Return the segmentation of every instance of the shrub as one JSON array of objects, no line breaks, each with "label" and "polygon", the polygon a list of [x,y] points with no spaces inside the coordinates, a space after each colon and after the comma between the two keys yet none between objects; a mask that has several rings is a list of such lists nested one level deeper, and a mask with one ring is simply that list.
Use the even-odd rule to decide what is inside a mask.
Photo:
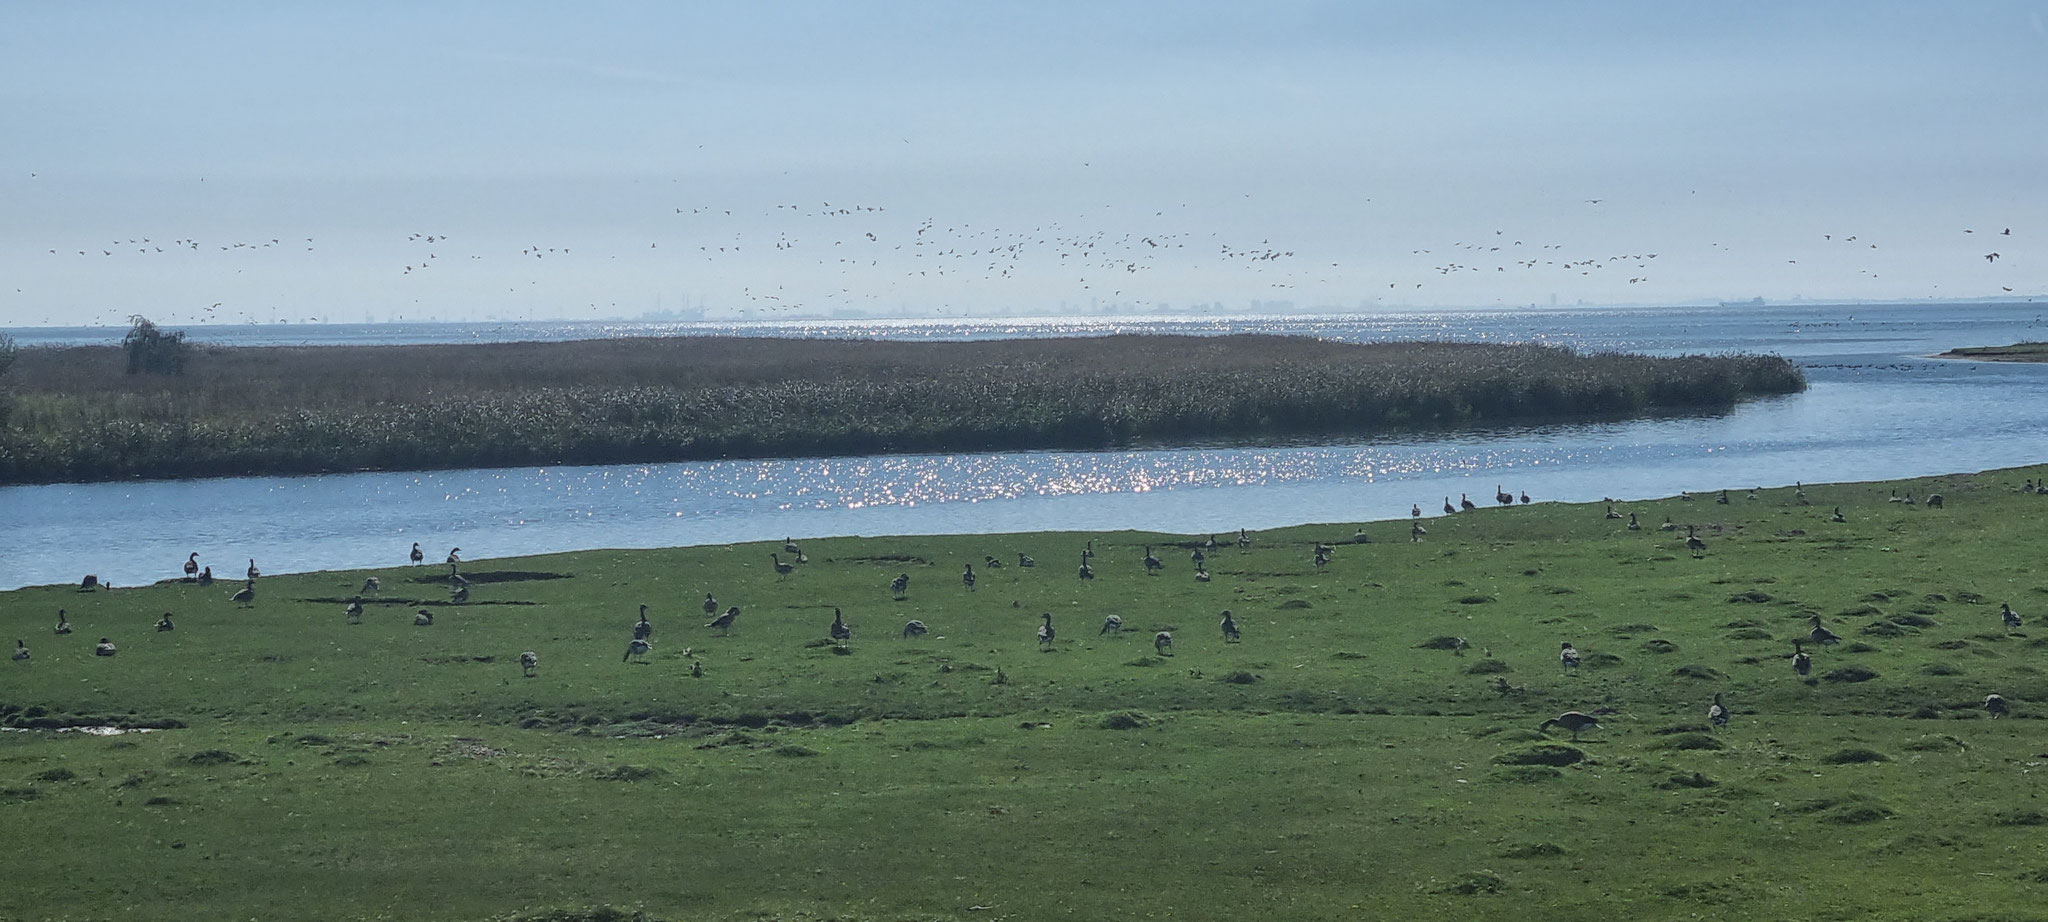
[{"label": "shrub", "polygon": [[183,374],[189,352],[183,331],[164,333],[151,321],[140,315],[132,315],[131,328],[122,341],[122,346],[126,354],[126,372],[131,375],[142,373],[177,375]]}]

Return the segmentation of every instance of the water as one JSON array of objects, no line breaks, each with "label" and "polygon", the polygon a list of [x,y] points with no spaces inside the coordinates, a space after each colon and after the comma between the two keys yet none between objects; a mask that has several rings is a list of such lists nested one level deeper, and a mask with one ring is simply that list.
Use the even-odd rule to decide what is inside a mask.
[{"label": "water", "polygon": [[[254,557],[266,573],[401,565],[415,540],[437,561],[454,545],[469,559],[591,548],[686,545],[831,535],[1142,529],[1194,535],[1304,523],[1406,518],[1412,502],[1431,514],[1463,492],[1486,504],[1497,485],[1544,500],[1623,499],[1720,488],[1925,475],[2040,462],[2048,425],[2048,367],[1923,359],[1950,347],[2048,338],[2039,306],[2021,305],[1868,305],[1754,309],[1496,311],[1323,318],[1245,318],[1168,322],[939,323],[687,325],[697,332],[958,339],[1109,332],[1295,332],[1345,340],[1531,340],[1659,353],[1774,350],[1805,365],[1813,387],[1805,394],[1747,403],[1726,414],[1655,420],[1501,428],[1453,435],[1267,447],[1213,447],[1111,452],[1036,452],[504,469],[0,488],[0,588],[75,581],[89,571],[122,586],[172,577],[190,551],[231,579]],[[550,328],[550,339],[645,334],[641,327],[567,323]],[[393,334],[380,326],[326,331],[338,342]]]}]

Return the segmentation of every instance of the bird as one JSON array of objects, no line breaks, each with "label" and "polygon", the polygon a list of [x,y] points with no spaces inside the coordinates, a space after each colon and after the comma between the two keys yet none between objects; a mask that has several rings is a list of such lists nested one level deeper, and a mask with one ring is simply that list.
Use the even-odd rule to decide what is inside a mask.
[{"label": "bird", "polygon": [[1640,530],[1641,526],[1636,513],[1631,511],[1628,515],[1627,530]]},{"label": "bird", "polygon": [[1513,505],[1515,496],[1503,490],[1501,486],[1497,484],[1496,489],[1496,501],[1501,505]]},{"label": "bird", "polygon": [[1092,568],[1084,556],[1078,570],[1078,578],[1084,580],[1093,580],[1095,576]]},{"label": "bird", "polygon": [[531,677],[536,675],[538,659],[537,653],[533,651],[525,651],[520,654],[519,661],[525,676]]},{"label": "bird", "polygon": [[1568,671],[1576,670],[1580,664],[1580,655],[1569,641],[1562,643],[1559,657],[1562,668]]},{"label": "bird", "polygon": [[172,616],[170,612],[164,612],[155,625],[156,632],[166,632],[174,630],[174,625],[172,622]]},{"label": "bird", "polygon": [[260,571],[251,557],[247,570],[247,578],[252,581],[260,577]]},{"label": "bird", "polygon": [[1458,511],[1456,507],[1452,505],[1447,496],[1444,499],[1443,510],[1444,514],[1449,515],[1454,514]]},{"label": "bird", "polygon": [[1984,258],[1989,262],[1994,262],[2002,255],[1996,251],[1985,255]]},{"label": "bird", "polygon": [[459,552],[462,550],[458,547],[454,547],[449,552],[445,561],[451,565],[451,566],[460,562]]},{"label": "bird", "polygon": [[1801,677],[1805,677],[1809,675],[1812,667],[1810,655],[1803,651],[1801,641],[1794,639],[1795,652],[1791,658],[1795,674]]},{"label": "bird", "polygon": [[1090,559],[1096,556],[1092,546],[1093,542],[1090,538],[1084,545],[1082,556],[1084,561]]},{"label": "bird", "polygon": [[907,573],[901,574],[890,583],[890,589],[895,599],[900,600],[905,599],[907,592],[907,587],[909,580]]},{"label": "bird", "polygon": [[197,579],[199,585],[204,586],[209,586],[215,581],[209,564],[203,568]]},{"label": "bird", "polygon": [[1021,568],[1035,568],[1036,563],[1034,558],[1020,552],[1018,554],[1018,566]]},{"label": "bird", "polygon": [[911,620],[906,623],[902,630],[902,637],[907,638],[923,636],[928,633],[928,627],[920,620]]},{"label": "bird", "polygon": [[1720,492],[1716,500],[1716,504],[1728,505],[1730,501],[1729,491],[1724,488]]},{"label": "bird", "polygon": [[1173,643],[1172,633],[1168,631],[1158,631],[1154,637],[1155,652],[1161,656],[1172,656],[1171,648]]},{"label": "bird", "polygon": [[1694,526],[1688,526],[1688,537],[1685,544],[1695,559],[1703,558],[1706,548],[1706,542],[1697,536]]},{"label": "bird", "polygon": [[630,641],[621,662],[629,661],[637,657],[642,656],[651,649],[651,641],[639,638]]},{"label": "bird", "polygon": [[1467,511],[1473,510],[1477,508],[1475,503],[1470,500],[1467,494],[1461,492],[1460,508]]},{"label": "bird", "polygon": [[693,660],[690,673],[693,678],[702,678],[704,675],[704,670],[702,662]]},{"label": "bird", "polygon": [[1204,568],[1198,568],[1194,574],[1194,579],[1198,582],[1206,583],[1211,581],[1211,574]]},{"label": "bird", "polygon": [[1411,518],[1421,518],[1422,512],[1418,504],[1412,504],[1411,509]]},{"label": "bird", "polygon": [[[1993,720],[2010,714],[2010,708],[2008,702],[2001,695],[1993,693],[1986,696],[1984,705]],[[21,658],[18,654],[16,658]]]},{"label": "bird", "polygon": [[647,605],[640,605],[639,617],[633,628],[634,639],[643,640],[651,636],[653,626],[647,617]]},{"label": "bird", "polygon": [[1526,491],[1521,491],[1519,498],[1519,502],[1522,504],[1530,504],[1532,501],[1529,495]]},{"label": "bird", "polygon": [[1840,506],[1835,506],[1830,517],[1831,522],[1838,523],[1844,523],[1846,520]]},{"label": "bird", "polygon": [[183,571],[188,578],[196,576],[200,566],[197,562],[197,552],[192,552],[183,566]]},{"label": "bird", "polygon": [[800,553],[800,547],[795,544],[792,537],[786,537],[783,547],[783,551],[794,555]]},{"label": "bird", "polygon": [[736,605],[728,608],[725,612],[704,625],[708,628],[719,628],[723,634],[728,634],[741,611]]},{"label": "bird", "polygon": [[962,585],[969,591],[975,590],[976,577],[971,564],[966,564],[961,577]]},{"label": "bird", "polygon": [[19,662],[25,662],[30,660],[32,654],[26,646],[25,641],[21,639],[17,639],[17,646],[12,655],[13,660]]},{"label": "bird", "polygon": [[1815,613],[1810,619],[1812,626],[1808,636],[1808,641],[1820,645],[1831,645],[1839,643],[1840,637],[1822,626],[1821,616]]},{"label": "bird", "polygon": [[1428,533],[1419,520],[1411,521],[1411,542],[1418,542]]},{"label": "bird", "polygon": [[2002,603],[2000,615],[2004,625],[2009,629],[2019,629],[2023,623],[2021,617],[2010,607],[2009,603]]},{"label": "bird", "polygon": [[1939,509],[1944,508],[1945,500],[1942,494],[1937,493],[1928,495],[1926,501],[1926,505],[1930,508]]},{"label": "bird", "polygon": [[1624,518],[1622,514],[1616,510],[1610,503],[1606,508],[1604,518],[1611,520]]},{"label": "bird", "polygon": [[415,614],[414,621],[415,626],[432,626],[434,619],[432,612],[426,609],[418,609]]},{"label": "bird", "polygon": [[413,542],[409,557],[410,561],[414,564],[419,564],[423,562],[424,554],[418,542]]},{"label": "bird", "polygon": [[793,564],[785,563],[780,560],[777,554],[771,553],[771,558],[773,562],[773,568],[777,574],[785,576],[791,574],[795,568]]},{"label": "bird", "polygon": [[712,593],[707,593],[702,604],[702,610],[708,616],[717,614],[718,609],[718,605]]},{"label": "bird", "polygon": [[451,564],[451,572],[448,578],[448,582],[452,590],[453,589],[466,587],[470,584],[468,580],[455,571],[455,565]]},{"label": "bird", "polygon": [[1206,561],[1206,555],[1201,547],[1196,547],[1190,556],[1191,562],[1198,567],[1202,566]]},{"label": "bird", "polygon": [[111,657],[117,654],[116,646],[106,637],[102,637],[97,643],[94,650],[94,656]]},{"label": "bird", "polygon": [[1239,534],[1236,542],[1238,547],[1241,551],[1246,550],[1250,547],[1252,541],[1248,533],[1244,528],[1240,528]]},{"label": "bird", "polygon": [[1730,713],[1723,703],[1721,693],[1716,693],[1708,711],[1708,719],[1713,727],[1725,727],[1728,722]]},{"label": "bird", "polygon": [[1098,636],[1111,633],[1121,633],[1123,625],[1123,619],[1118,615],[1112,614],[1105,617],[1101,630],[1098,632]]},{"label": "bird", "polygon": [[380,582],[378,577],[372,576],[365,579],[359,594],[372,594],[380,591]]},{"label": "bird", "polygon": [[456,586],[451,589],[451,604],[460,604],[467,603],[469,599],[470,593],[469,587],[465,584]]},{"label": "bird", "polygon": [[354,624],[359,624],[364,610],[359,597],[353,597],[344,610],[347,623]]},{"label": "bird", "polygon": [[1151,545],[1145,545],[1145,556],[1143,560],[1143,564],[1149,575],[1163,570],[1163,563],[1153,553]]},{"label": "bird", "polygon": [[830,638],[843,645],[849,641],[851,636],[851,628],[845,623],[840,608],[834,607],[834,620],[829,629]]},{"label": "bird", "polygon": [[1579,732],[1589,729],[1597,729],[1601,726],[1594,717],[1577,711],[1568,711],[1555,718],[1545,720],[1539,727],[1539,731],[1546,731],[1552,726],[1560,726],[1570,731],[1574,742],[1578,741]]},{"label": "bird", "polygon": [[1221,617],[1220,627],[1225,642],[1234,643],[1239,641],[1241,637],[1240,631],[1230,610],[1223,610]]},{"label": "bird", "polygon": [[1657,527],[1661,531],[1674,531],[1678,526],[1666,515],[1664,522]]},{"label": "bird", "polygon": [[1000,560],[991,555],[985,555],[984,560],[986,569],[995,569],[1002,568],[1004,565]]},{"label": "bird", "polygon": [[1051,649],[1055,636],[1055,631],[1052,621],[1052,616],[1049,611],[1042,614],[1043,622],[1037,632],[1038,645],[1047,650]]},{"label": "bird", "polygon": [[242,589],[231,595],[230,600],[238,604],[247,605],[253,603],[255,581],[251,578]]}]

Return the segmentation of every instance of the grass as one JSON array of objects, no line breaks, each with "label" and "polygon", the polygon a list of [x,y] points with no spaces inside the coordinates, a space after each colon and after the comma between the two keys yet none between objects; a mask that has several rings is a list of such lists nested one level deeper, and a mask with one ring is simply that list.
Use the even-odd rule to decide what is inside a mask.
[{"label": "grass", "polygon": [[[1707,557],[1689,557],[1682,530],[1628,532],[1599,505],[1536,504],[1435,518],[1421,544],[1398,522],[1366,524],[1372,544],[1346,544],[1355,522],[1274,530],[1207,554],[1213,583],[1195,583],[1187,554],[1207,537],[1131,533],[867,538],[804,542],[809,562],[779,577],[762,545],[584,553],[470,563],[472,603],[453,607],[427,571],[389,569],[362,625],[347,625],[341,607],[367,571],[264,577],[251,609],[227,602],[228,585],[168,584],[109,592],[47,586],[0,594],[0,628],[28,640],[35,658],[0,669],[0,721],[10,726],[147,723],[171,728],[144,734],[0,732],[1,918],[654,919],[1331,918],[2033,918],[2048,882],[2035,771],[2048,684],[2032,622],[2048,603],[2040,497],[2017,490],[2042,467],[1886,483],[1815,485],[1718,503],[1658,499],[1623,510],[1702,527]],[[1815,612],[1841,636],[1802,681],[1786,659]],[[641,602],[656,626],[646,664],[620,662]],[[1567,709],[1599,712],[1603,730],[1535,732],[1539,721]],[[703,593],[743,610],[730,637],[701,627]],[[836,605],[856,630],[845,655],[820,642]],[[1948,498],[1940,510],[1885,502],[1906,489]],[[1034,641],[1040,612],[1053,611],[1060,636],[1049,653]],[[1717,691],[1735,714],[1728,728],[1710,728],[1704,711]],[[2014,705],[2012,719],[1986,720],[1982,696],[1995,690]],[[1586,664],[1569,676],[1556,663],[1559,641],[1573,641]],[[1096,581],[1075,579],[1080,547],[1092,537]],[[2030,619],[2019,632],[1999,625],[2000,600]],[[1216,621],[1230,608],[1244,640],[1225,644]],[[1169,569],[1149,577],[1139,562],[1149,542]],[[438,612],[432,628],[410,624],[418,599]],[[1317,541],[1338,544],[1327,569],[1311,563]],[[102,634],[122,647],[112,660],[89,655]],[[1153,653],[1157,630],[1174,631],[1173,657]],[[890,599],[889,579],[910,572],[908,599]],[[986,568],[1023,550],[1040,566]],[[519,651],[540,653],[538,676],[521,675]],[[911,617],[933,629],[919,640],[897,636]],[[1879,622],[1912,627],[1896,637],[1860,633]],[[1107,613],[1123,617],[1123,634],[1097,633]],[[78,633],[50,635],[60,606]],[[957,577],[967,561],[981,578],[970,594]],[[1871,673],[1863,682],[1821,679],[1849,668]],[[178,630],[149,630],[168,609]]]},{"label": "grass", "polygon": [[2032,362],[2048,361],[2048,342],[2023,342],[2005,346],[1983,347],[1963,347],[1950,350],[1938,356],[1946,358],[1963,358],[1987,361]]},{"label": "grass", "polygon": [[573,463],[637,463],[724,458],[1106,447],[1215,440],[1320,437],[1483,423],[1726,409],[1742,398],[1802,390],[1800,370],[1782,357],[1583,355],[1552,346],[1427,343],[1359,345],[1283,336],[1136,336],[959,343],[761,339],[709,337],[442,346],[196,348],[181,376],[127,375],[119,347],[21,349],[9,398],[0,394],[0,483]]}]

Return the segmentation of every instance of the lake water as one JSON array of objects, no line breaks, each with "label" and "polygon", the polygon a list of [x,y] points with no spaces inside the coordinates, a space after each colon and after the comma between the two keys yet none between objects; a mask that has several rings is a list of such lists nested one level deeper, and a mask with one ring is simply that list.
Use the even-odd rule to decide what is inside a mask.
[{"label": "lake water", "polygon": [[[1783,353],[1806,367],[1812,387],[1804,394],[1747,403],[1725,414],[1654,420],[1501,428],[1453,435],[1269,447],[1225,446],[1105,452],[1027,452],[243,478],[0,488],[0,588],[75,581],[88,571],[123,586],[172,577],[191,550],[226,578],[240,573],[252,556],[266,573],[401,565],[415,540],[437,561],[457,545],[467,560],[589,548],[713,544],[810,536],[1133,529],[1197,535],[1305,523],[1405,518],[1412,502],[1434,515],[1447,495],[1488,503],[1497,484],[1543,501],[1660,496],[1688,490],[1925,475],[2040,462],[2048,453],[2048,366],[1942,361],[1923,357],[1956,346],[2048,339],[2048,310],[2028,303],[1611,310],[1554,309],[1300,318],[734,324],[505,324],[238,328],[234,338],[203,330],[194,338],[239,344],[455,341],[703,333],[951,339],[1134,332],[1276,332],[1365,341],[1434,339],[1543,342],[1654,353],[1758,351]],[[25,344],[118,340],[103,330],[10,331]]]}]

